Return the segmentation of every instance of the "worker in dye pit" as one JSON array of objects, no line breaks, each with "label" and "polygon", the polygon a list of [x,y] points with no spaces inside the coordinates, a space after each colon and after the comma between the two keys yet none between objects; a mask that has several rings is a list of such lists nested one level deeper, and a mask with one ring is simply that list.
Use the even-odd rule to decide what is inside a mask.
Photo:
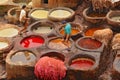
[{"label": "worker in dye pit", "polygon": [[66,23],[66,24],[64,28],[64,40],[63,41],[68,43],[69,40],[71,35],[71,24],[70,23]]},{"label": "worker in dye pit", "polygon": [[20,23],[21,24],[26,28],[27,28],[27,24],[28,24],[30,18],[27,18],[27,12],[26,11],[27,9],[26,5],[23,5],[21,10],[20,13],[19,19]]}]

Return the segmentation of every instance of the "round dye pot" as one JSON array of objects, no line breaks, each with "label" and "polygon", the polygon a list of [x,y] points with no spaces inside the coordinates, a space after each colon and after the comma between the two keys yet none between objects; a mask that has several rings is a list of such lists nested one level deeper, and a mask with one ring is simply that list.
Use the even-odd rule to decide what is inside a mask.
[{"label": "round dye pot", "polygon": [[56,27],[55,23],[52,22],[47,20],[39,20],[41,21],[37,21],[29,26],[28,28],[28,32],[29,31],[36,34],[40,34],[47,35],[48,36],[52,34],[56,35],[55,27]]},{"label": "round dye pot", "polygon": [[13,47],[13,41],[7,38],[0,38],[0,53],[2,53],[9,52]]},{"label": "round dye pot", "polygon": [[54,8],[49,11],[48,15],[48,19],[52,20],[53,21],[64,21],[64,20],[68,21],[71,20],[69,21],[73,20],[75,13],[72,9],[64,7],[56,7],[58,8]]},{"label": "round dye pot", "polygon": [[12,1],[20,6],[25,5],[26,5],[32,0],[12,0]]},{"label": "round dye pot", "polygon": [[62,54],[62,52],[54,50],[46,50],[48,51],[41,52],[41,56],[39,57],[43,57],[46,56],[50,57],[61,60],[61,61],[65,61],[65,55]]},{"label": "round dye pot", "polygon": [[18,7],[18,5],[14,3],[10,0],[5,1],[7,0],[0,0],[0,16],[4,16],[8,10],[14,7]]},{"label": "round dye pot", "polygon": [[[81,25],[76,23],[70,22],[70,23],[72,27],[71,33],[71,37],[74,41],[75,40],[81,37],[82,35],[82,30],[83,30]],[[65,34],[64,29],[64,28],[66,24],[62,24],[62,26],[61,24],[57,31],[61,36],[64,36],[64,32]]]},{"label": "round dye pot", "polygon": [[95,58],[93,56],[85,54],[78,54],[76,55],[70,59],[69,64],[70,68],[73,69],[77,70],[86,71],[91,70],[95,64]]},{"label": "round dye pot", "polygon": [[0,24],[1,28],[0,26],[0,37],[3,37],[12,38],[17,36],[20,30],[18,27],[18,26],[10,24]]},{"label": "round dye pot", "polygon": [[14,43],[11,39],[5,38],[0,38],[0,62],[5,60],[6,56],[13,47],[14,46],[13,42]]},{"label": "round dye pot", "polygon": [[7,79],[10,80],[15,80],[22,79],[20,80],[24,79],[29,80],[33,80],[34,78],[34,66],[36,62],[36,56],[33,52],[26,50],[21,50],[19,51],[12,51],[7,55],[6,60],[6,65]]},{"label": "round dye pot", "polygon": [[115,28],[118,28],[120,25],[120,11],[109,11],[106,17],[107,19],[108,24],[112,25],[114,29]]},{"label": "round dye pot", "polygon": [[104,44],[97,40],[93,39],[90,37],[81,37],[83,38],[79,38],[76,42],[75,44],[77,48],[85,51],[95,51],[102,52],[104,47]]},{"label": "round dye pot", "polygon": [[30,35],[26,37],[25,37],[20,40],[20,45],[24,48],[35,48],[40,47],[44,45],[45,41],[44,37],[36,35]]},{"label": "round dye pot", "polygon": [[47,42],[47,46],[49,49],[60,50],[69,50],[73,45],[73,43],[71,39],[68,43],[64,42],[63,43],[63,38],[59,37],[53,37],[55,38],[50,38]]},{"label": "round dye pot", "polygon": [[90,80],[88,79],[93,80],[95,80],[96,73],[98,69],[98,64],[99,60],[95,60],[97,59],[93,56],[86,54],[82,53],[74,55],[73,56],[69,58],[68,65],[69,66],[68,69],[69,69],[68,74],[70,70],[73,75],[73,77],[74,75],[76,79],[74,80],[80,80],[78,79],[86,80]]},{"label": "round dye pot", "polygon": [[118,79],[119,80],[120,79],[119,75],[120,77],[120,52],[117,52],[116,56],[113,63],[112,71],[112,75],[113,79]]},{"label": "round dye pot", "polygon": [[32,9],[28,14],[28,15],[31,19],[33,23],[34,22],[40,20],[47,19],[49,9],[48,11],[48,9],[40,8],[34,8],[36,9]]},{"label": "round dye pot", "polygon": [[8,21],[11,23],[15,23],[13,24],[17,23],[17,22],[19,19],[20,11],[20,7],[13,7],[15,8],[11,8],[10,11],[9,9],[7,13],[8,17]]},{"label": "round dye pot", "polygon": [[83,15],[86,21],[93,23],[93,24],[97,23],[101,23],[102,22],[106,19],[106,15],[107,13],[106,12],[102,13],[99,13],[95,12],[89,8],[86,8],[85,10],[84,8]]}]

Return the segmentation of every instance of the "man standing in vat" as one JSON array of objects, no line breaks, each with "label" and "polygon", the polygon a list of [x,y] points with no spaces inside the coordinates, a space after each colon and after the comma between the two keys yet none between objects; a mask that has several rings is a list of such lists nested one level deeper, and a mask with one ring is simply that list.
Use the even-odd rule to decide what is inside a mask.
[{"label": "man standing in vat", "polygon": [[66,22],[67,21],[63,21],[62,23],[66,23],[65,27],[64,28],[64,40],[62,40],[66,43],[68,43],[69,40],[71,35],[71,24]]},{"label": "man standing in vat", "polygon": [[20,31],[21,32],[27,29],[28,23],[30,19],[31,18],[27,18],[27,12],[26,11],[27,9],[26,5],[23,5],[21,10],[20,13],[19,20],[21,25],[24,26],[24,27],[25,28]]}]

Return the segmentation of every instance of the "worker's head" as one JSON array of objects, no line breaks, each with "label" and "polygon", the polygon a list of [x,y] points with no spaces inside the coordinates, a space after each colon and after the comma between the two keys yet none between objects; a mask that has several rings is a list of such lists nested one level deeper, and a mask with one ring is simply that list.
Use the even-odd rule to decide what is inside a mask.
[{"label": "worker's head", "polygon": [[68,22],[64,20],[60,22],[63,24],[66,24]]},{"label": "worker's head", "polygon": [[23,4],[22,9],[25,9],[26,7],[26,5],[24,5]]}]

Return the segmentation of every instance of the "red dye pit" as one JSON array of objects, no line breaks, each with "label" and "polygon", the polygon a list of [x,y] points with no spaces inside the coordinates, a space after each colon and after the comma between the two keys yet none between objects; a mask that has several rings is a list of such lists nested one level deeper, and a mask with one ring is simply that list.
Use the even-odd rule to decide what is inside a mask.
[{"label": "red dye pit", "polygon": [[32,36],[27,38],[26,38],[21,41],[21,45],[26,48],[31,48],[40,46],[44,43],[44,39],[42,37]]},{"label": "red dye pit", "polygon": [[101,47],[102,43],[94,39],[88,38],[85,38],[81,39],[78,43],[79,46],[86,49],[97,49]]},{"label": "red dye pit", "polygon": [[70,66],[75,69],[82,70],[88,70],[94,65],[94,61],[90,60],[92,59],[81,58],[73,61],[72,62]]}]

